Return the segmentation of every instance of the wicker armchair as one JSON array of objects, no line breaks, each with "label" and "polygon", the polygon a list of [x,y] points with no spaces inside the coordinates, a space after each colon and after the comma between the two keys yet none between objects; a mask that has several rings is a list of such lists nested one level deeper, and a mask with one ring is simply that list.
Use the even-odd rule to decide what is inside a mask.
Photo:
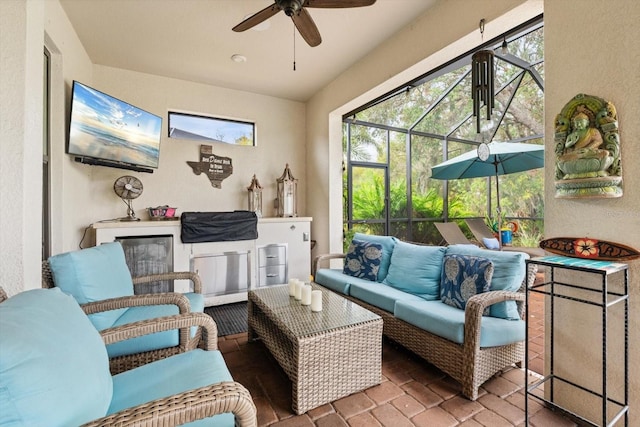
[{"label": "wicker armchair", "polygon": [[[161,293],[130,295],[82,304],[79,305],[87,315],[99,313],[117,309],[156,305],[174,305],[178,307],[179,313],[183,314],[191,311],[189,300],[182,293]],[[189,328],[180,329],[178,345],[113,357],[110,360],[111,373],[115,374],[135,367],[191,349],[196,348],[200,339],[200,330],[198,329],[195,333],[191,333]],[[185,279],[190,280],[193,286],[193,292],[202,294],[202,286],[200,278],[196,272],[173,272],[167,273],[136,277],[132,279],[134,285],[146,284],[164,280],[176,280]],[[55,281],[48,261],[42,261],[42,288],[55,288]]]},{"label": "wicker armchair", "polygon": [[[176,426],[222,414],[233,414],[237,426],[257,427],[256,408],[247,389],[232,379],[217,348],[217,326],[211,317],[203,313],[188,313],[146,320],[106,329],[99,333],[91,325],[71,297],[55,290],[38,289],[24,292],[0,302],[0,325],[4,333],[0,336],[0,343],[6,350],[0,364],[0,388],[8,391],[7,413],[0,417],[0,422],[8,420],[40,425],[43,420],[54,425],[113,426]],[[199,347],[120,374],[127,375],[144,391],[133,406],[119,405],[125,409],[118,410],[113,404],[127,392],[127,382],[120,382],[108,372],[106,351],[103,346],[136,337],[174,329],[186,329],[197,326],[201,331]],[[192,372],[188,376],[196,381],[180,379],[181,372]],[[144,386],[147,380],[160,390],[148,393],[154,386]],[[105,380],[113,384],[105,393],[103,385]],[[48,406],[36,404],[40,399],[49,400]],[[97,400],[99,409],[86,409]],[[212,363],[218,364],[214,371],[207,367]],[[100,418],[86,422],[97,413]],[[0,286],[0,299],[6,295]],[[83,372],[77,375],[71,374],[79,369]],[[150,367],[156,375],[148,375]],[[148,395],[156,398],[145,401]],[[234,418],[226,418],[232,425]],[[57,345],[58,351],[50,352]],[[202,376],[193,372],[203,372]]]}]

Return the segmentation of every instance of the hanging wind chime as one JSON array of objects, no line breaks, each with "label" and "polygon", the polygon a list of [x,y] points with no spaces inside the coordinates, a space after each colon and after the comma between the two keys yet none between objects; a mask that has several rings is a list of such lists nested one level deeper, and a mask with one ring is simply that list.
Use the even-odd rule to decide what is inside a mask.
[{"label": "hanging wind chime", "polygon": [[[486,120],[490,120],[493,108],[495,107],[494,86],[494,52],[491,50],[480,50],[472,55],[472,87],[473,115],[476,119],[477,134],[481,134],[481,111],[482,107],[486,107]],[[481,18],[480,25],[481,36],[484,31],[485,20]]]}]

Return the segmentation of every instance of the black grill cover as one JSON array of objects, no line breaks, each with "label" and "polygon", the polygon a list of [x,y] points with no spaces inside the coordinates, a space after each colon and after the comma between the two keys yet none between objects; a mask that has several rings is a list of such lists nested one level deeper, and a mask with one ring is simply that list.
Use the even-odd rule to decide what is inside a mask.
[{"label": "black grill cover", "polygon": [[257,239],[258,235],[257,228],[257,217],[255,212],[247,211],[235,211],[231,212],[183,212],[181,216],[181,239],[183,243],[195,243],[246,240],[252,240]]}]

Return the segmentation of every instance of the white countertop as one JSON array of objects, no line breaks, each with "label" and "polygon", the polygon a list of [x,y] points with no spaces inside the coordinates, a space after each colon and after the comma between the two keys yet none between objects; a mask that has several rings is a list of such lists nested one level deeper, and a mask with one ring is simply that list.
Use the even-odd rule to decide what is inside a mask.
[{"label": "white countertop", "polygon": [[[172,227],[170,226],[180,227],[180,221],[178,216],[175,220],[151,220],[129,221],[109,220],[94,222],[91,226],[95,229],[102,228],[126,228],[149,227]],[[258,223],[280,223],[303,222],[311,222],[313,217],[264,217],[262,218],[258,218]]]}]

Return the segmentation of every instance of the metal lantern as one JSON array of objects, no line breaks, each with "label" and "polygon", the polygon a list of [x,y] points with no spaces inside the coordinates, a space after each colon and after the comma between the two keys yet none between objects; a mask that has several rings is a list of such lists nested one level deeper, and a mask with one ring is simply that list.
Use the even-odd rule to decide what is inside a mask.
[{"label": "metal lantern", "polygon": [[280,217],[297,217],[297,179],[294,178],[288,164],[287,164],[281,177],[277,179],[277,197],[276,201],[277,207],[277,215]]},{"label": "metal lantern", "polygon": [[262,187],[254,173],[251,183],[249,187],[247,187],[248,193],[248,210],[256,213],[257,217],[262,217]]}]

